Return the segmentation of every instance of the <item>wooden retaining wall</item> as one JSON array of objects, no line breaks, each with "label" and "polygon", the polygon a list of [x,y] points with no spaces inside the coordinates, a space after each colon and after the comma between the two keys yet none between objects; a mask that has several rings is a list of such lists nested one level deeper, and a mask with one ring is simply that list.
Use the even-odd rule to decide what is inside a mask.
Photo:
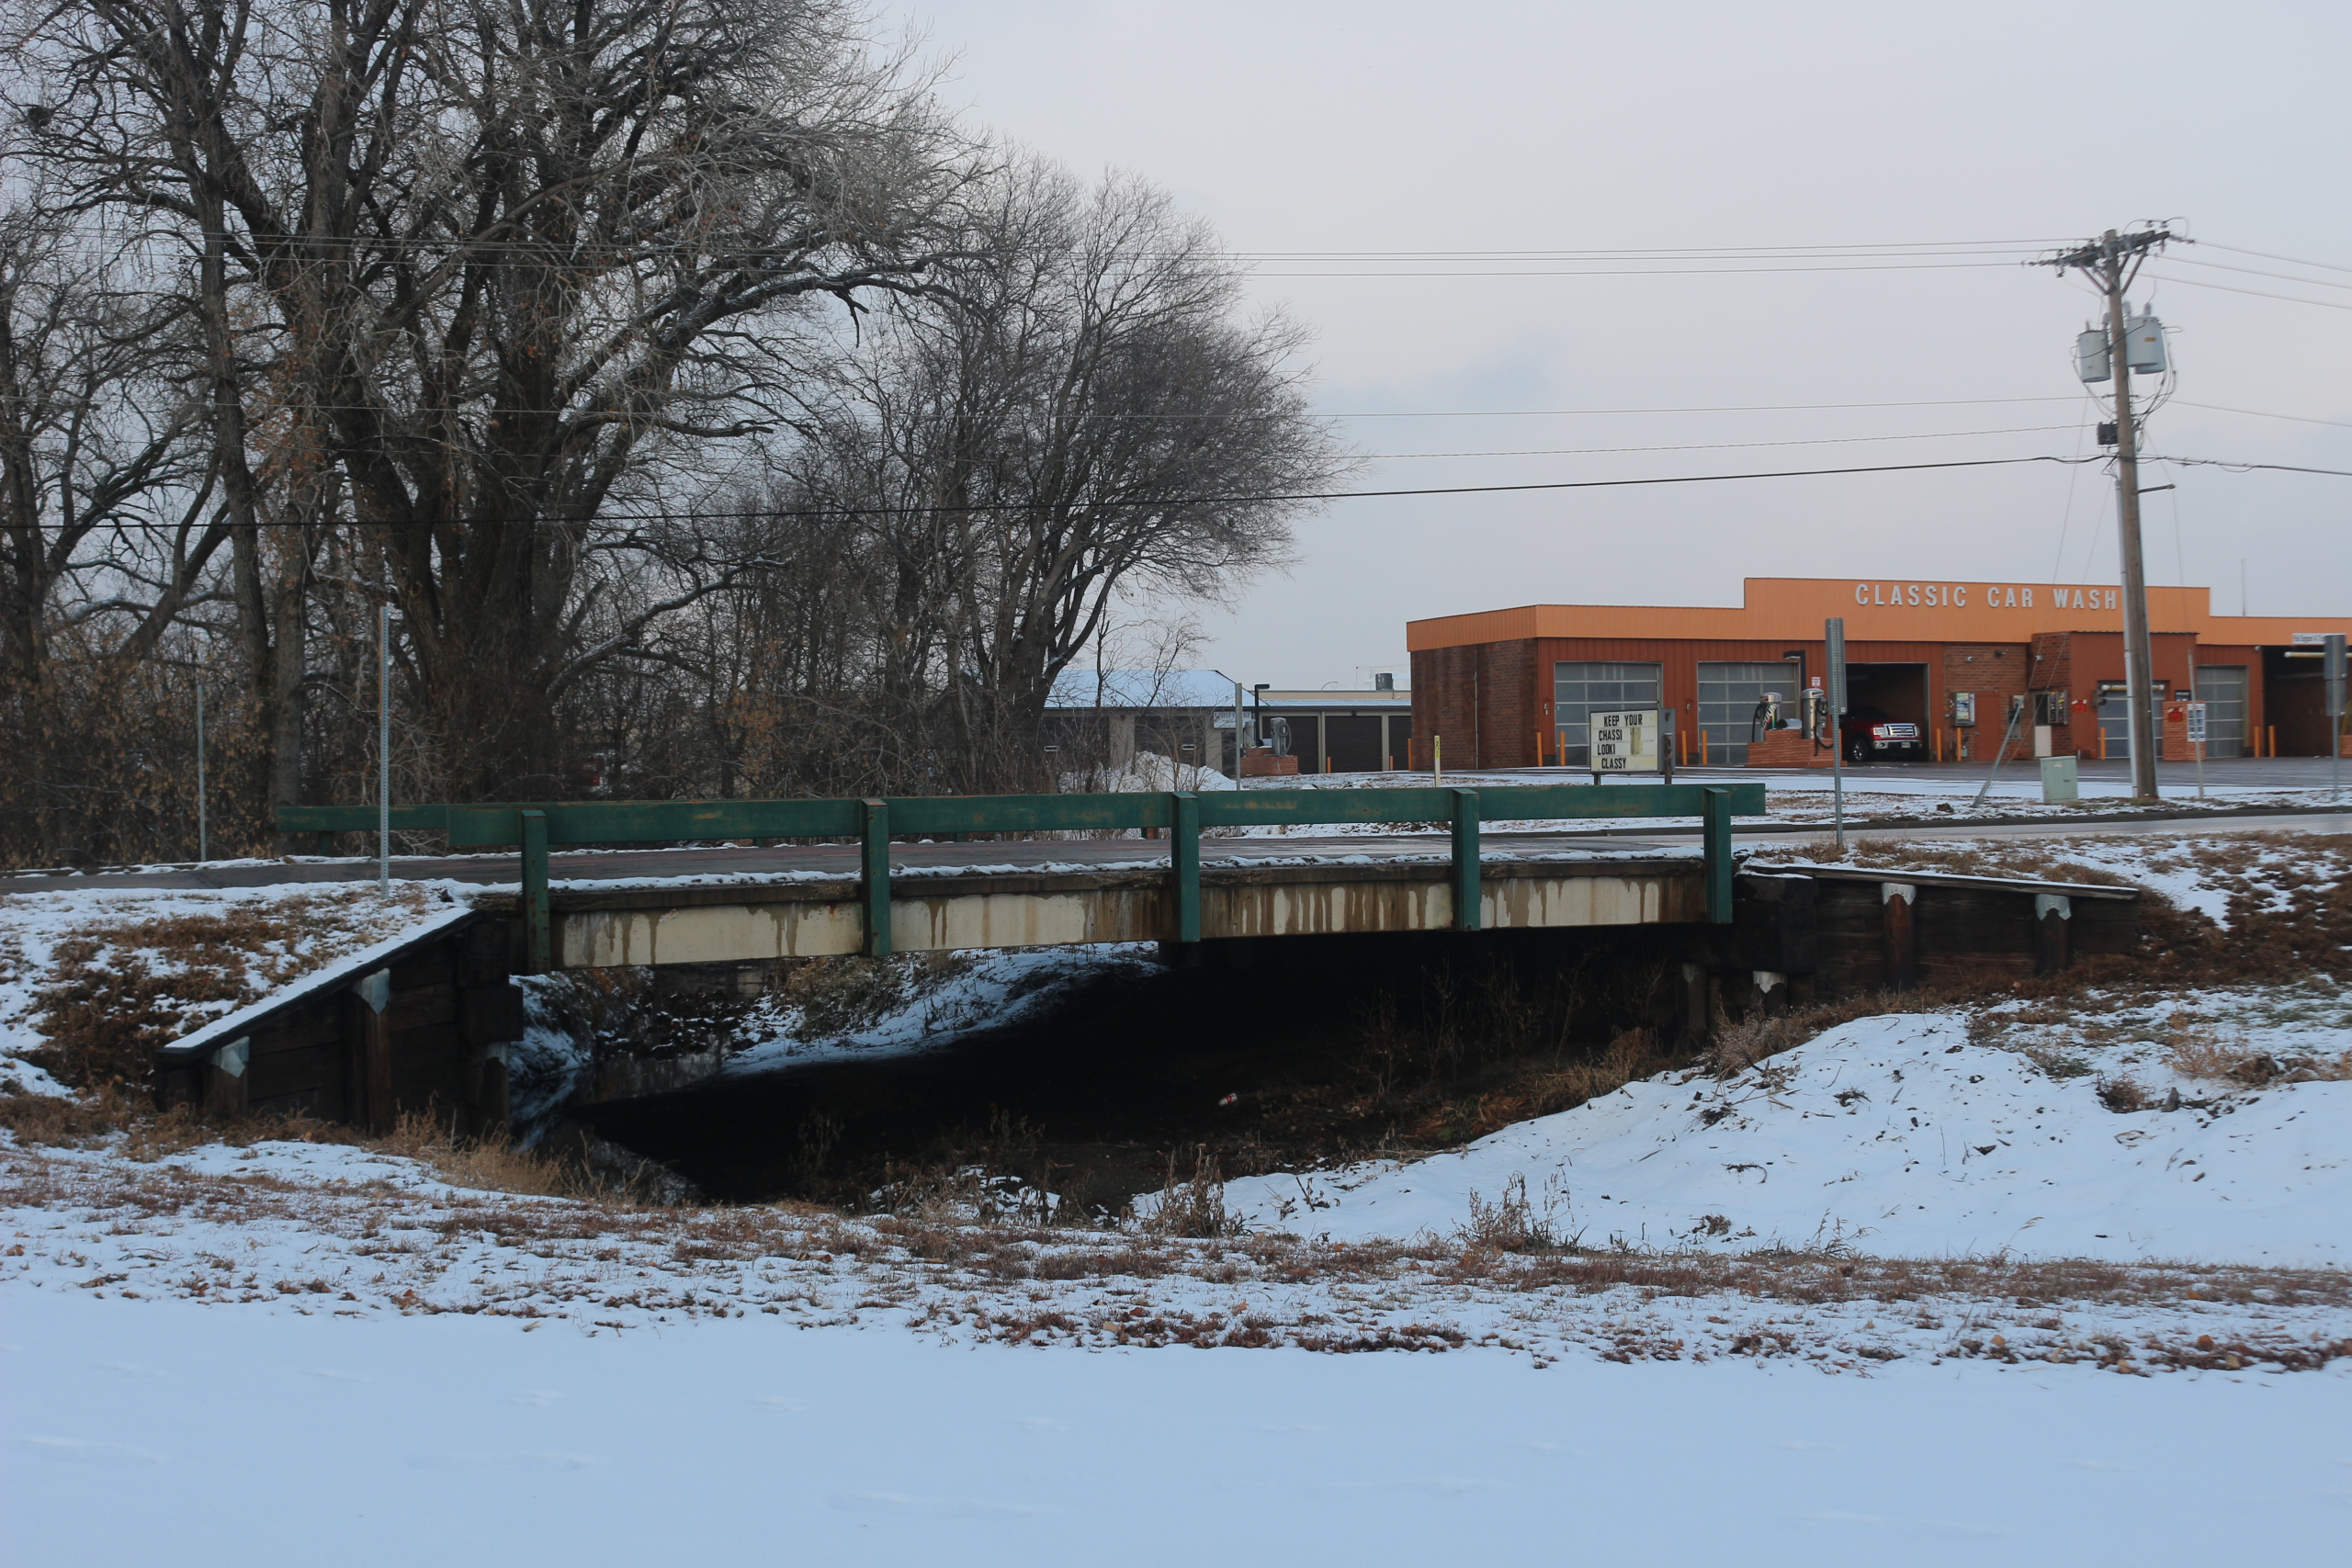
[{"label": "wooden retaining wall", "polygon": [[503,1128],[507,1121],[505,1050],[524,1031],[522,995],[510,978],[511,923],[505,919],[479,916],[394,952],[348,982],[248,1010],[236,1025],[239,1039],[199,1054],[167,1046],[156,1055],[154,1077],[159,1105],[194,1102],[221,1112],[301,1114],[390,1132],[403,1112],[433,1111],[470,1133]]}]

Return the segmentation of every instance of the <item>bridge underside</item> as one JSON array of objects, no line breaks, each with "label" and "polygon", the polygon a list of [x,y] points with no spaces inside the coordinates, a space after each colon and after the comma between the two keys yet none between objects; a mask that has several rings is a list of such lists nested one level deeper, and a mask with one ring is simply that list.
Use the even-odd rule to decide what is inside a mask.
[{"label": "bridge underside", "polygon": [[[711,887],[553,891],[551,947],[558,968],[702,964],[848,954],[862,951],[864,930],[858,887],[853,882],[807,881]],[[1175,895],[1164,872],[1088,872],[896,876],[891,886],[891,947],[899,953],[1169,941],[1177,928]],[[1203,940],[1452,930],[1456,926],[1451,871],[1443,863],[1204,868],[1200,890]],[[1694,861],[1611,861],[1593,863],[1488,863],[1481,869],[1479,927],[1484,930],[1700,924],[1707,919],[1701,867]]]}]

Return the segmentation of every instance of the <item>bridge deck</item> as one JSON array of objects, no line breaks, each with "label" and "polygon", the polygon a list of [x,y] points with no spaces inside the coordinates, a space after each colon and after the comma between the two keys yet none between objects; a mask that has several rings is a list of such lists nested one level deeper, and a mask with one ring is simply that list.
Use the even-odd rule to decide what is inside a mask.
[{"label": "bridge deck", "polygon": [[[750,878],[816,873],[854,877],[860,869],[860,846],[842,844],[551,851],[549,875],[553,883],[666,879]],[[1168,842],[1128,838],[943,842],[893,841],[888,854],[894,870],[929,872],[958,868],[996,873],[1077,866],[1109,868],[1168,865]],[[304,857],[79,874],[24,874],[0,879],[0,893],[109,887],[207,888],[374,880],[379,863],[374,858]],[[1443,832],[1202,837],[1202,865],[1274,860],[1368,856],[1377,860],[1447,856],[1450,841]],[[1484,834],[1486,854],[1641,854],[1670,851],[1695,854],[1696,832],[1629,837],[1616,833],[1533,832]],[[519,874],[512,850],[462,854],[392,857],[392,875],[403,879],[445,879],[486,886],[515,884]]]},{"label": "bridge deck", "polygon": [[[1163,845],[1113,842],[892,847],[890,951],[938,951],[1170,940],[1177,928],[1176,895]],[[865,915],[854,856],[823,864],[802,860],[765,872],[718,860],[695,878],[602,880],[559,863],[550,890],[554,967],[698,963],[842,954],[863,950]],[[1455,874],[1443,840],[1235,840],[1204,848],[1199,915],[1202,939],[1456,929]],[[1477,929],[1621,926],[1706,921],[1702,859],[1689,851],[1581,850],[1550,843],[1514,850],[1491,845],[1480,858]],[[512,902],[513,895],[487,894],[480,901],[493,909]]]}]

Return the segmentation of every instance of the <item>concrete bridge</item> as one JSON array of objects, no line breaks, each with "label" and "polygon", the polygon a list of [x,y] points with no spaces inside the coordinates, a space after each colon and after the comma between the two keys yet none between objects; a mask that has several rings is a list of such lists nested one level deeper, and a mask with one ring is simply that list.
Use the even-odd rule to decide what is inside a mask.
[{"label": "concrete bridge", "polygon": [[[504,1122],[504,1045],[521,1035],[520,1005],[508,975],[581,967],[718,964],[859,953],[1153,942],[1174,962],[1203,962],[1295,938],[1651,927],[1678,930],[1691,1029],[1807,991],[2021,976],[2064,966],[2077,951],[2125,951],[2137,935],[2132,889],[1828,870],[1739,874],[1730,847],[1732,817],[1762,813],[1763,785],[1575,785],[1491,789],[1272,790],[1209,795],[952,797],[852,801],[601,803],[401,808],[397,827],[447,834],[454,849],[520,844],[519,859],[469,854],[402,861],[401,873],[487,885],[437,927],[162,1048],[155,1060],[159,1098],[234,1109],[295,1110],[379,1126],[429,1101],[486,1130]],[[1630,818],[1701,819],[1698,850],[1522,830],[1487,836],[1483,826]],[[374,828],[374,812],[295,807],[280,814],[286,830],[329,833]],[[1216,838],[1203,832],[1270,823],[1296,828],[1420,826],[1422,832]]]}]

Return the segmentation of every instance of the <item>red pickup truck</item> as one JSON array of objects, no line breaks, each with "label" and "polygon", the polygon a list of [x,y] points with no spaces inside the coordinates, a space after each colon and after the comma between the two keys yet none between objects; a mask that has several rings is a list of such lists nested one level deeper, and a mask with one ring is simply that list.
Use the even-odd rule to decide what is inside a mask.
[{"label": "red pickup truck", "polygon": [[1895,720],[1877,706],[1866,705],[1848,712],[1840,722],[1840,736],[1846,761],[1858,765],[1878,761],[1920,761],[1927,756],[1926,741],[1921,728],[1916,723]]}]

